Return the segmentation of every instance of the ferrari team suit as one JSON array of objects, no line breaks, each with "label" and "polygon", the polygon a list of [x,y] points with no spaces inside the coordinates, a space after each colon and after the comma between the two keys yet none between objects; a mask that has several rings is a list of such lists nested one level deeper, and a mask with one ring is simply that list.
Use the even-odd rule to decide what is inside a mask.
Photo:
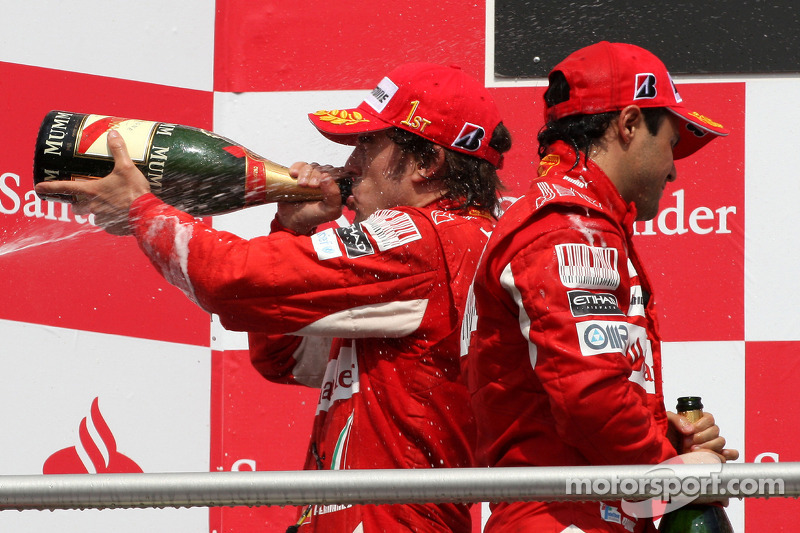
[{"label": "ferrari team suit", "polygon": [[[225,328],[249,332],[252,364],[269,380],[321,387],[306,469],[392,469],[472,466],[475,430],[467,389],[460,370],[461,323],[470,284],[494,220],[484,213],[456,211],[442,201],[423,208],[404,207],[379,211],[360,224],[323,230],[311,236],[298,236],[274,223],[271,235],[247,240],[211,228],[147,194],[133,204],[130,217],[138,243],[164,277],[209,312],[217,314]],[[457,504],[314,506],[299,531],[350,532],[362,531],[471,532],[469,506]]]},{"label": "ferrari team suit", "polygon": [[[632,241],[635,207],[626,203],[600,168],[581,157],[577,165],[573,149],[558,141],[539,165],[539,175],[528,193],[506,211],[497,224],[478,271],[474,287],[477,309],[477,325],[471,339],[467,376],[478,429],[477,459],[480,464],[499,467],[640,464],[656,464],[677,455],[666,436],[667,422],[662,390],[659,334],[651,288]],[[617,502],[585,502],[495,503],[486,532],[640,532],[653,530],[652,519],[627,517]]]}]

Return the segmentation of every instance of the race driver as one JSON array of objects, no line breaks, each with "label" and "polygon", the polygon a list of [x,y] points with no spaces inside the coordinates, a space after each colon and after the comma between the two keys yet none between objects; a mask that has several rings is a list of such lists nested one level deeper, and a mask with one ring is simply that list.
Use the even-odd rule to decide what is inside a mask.
[{"label": "race driver", "polygon": [[[496,171],[512,140],[487,89],[457,68],[414,62],[392,70],[356,109],[318,111],[308,116],[321,133],[333,141],[355,146],[343,169],[296,162],[290,169],[300,185],[321,189],[324,200],[300,205],[281,204],[270,235],[247,240],[211,228],[155,198],[140,171],[131,162],[121,137],[113,132],[107,138],[116,163],[112,174],[94,182],[39,183],[36,192],[78,194],[77,213],[94,213],[98,224],[117,234],[133,234],[158,271],[207,311],[218,315],[225,328],[249,332],[252,363],[269,380],[321,388],[306,469],[344,469],[464,467],[473,465],[474,423],[460,369],[461,324],[468,290],[487,238],[493,228],[499,182]],[[380,506],[318,506],[299,512],[298,530],[348,533],[360,531],[471,532],[468,506],[453,503]],[[352,193],[346,204],[356,213],[354,225],[315,232],[317,227],[340,218],[343,206],[336,178],[354,178]]]},{"label": "race driver", "polygon": [[[545,97],[545,127],[539,132],[539,173],[528,193],[505,212],[487,246],[474,286],[478,323],[471,339],[467,376],[478,426],[478,463],[495,467],[657,464],[676,456],[678,448],[713,452],[721,460],[738,458],[738,451],[724,449],[725,442],[709,413],[694,425],[672,413],[669,424],[662,391],[660,340],[651,285],[632,240],[634,221],[654,218],[665,186],[677,177],[674,159],[686,157],[728,131],[710,119],[685,107],[663,63],[648,51],[630,44],[601,42],[576,51],[552,69]],[[511,502],[494,504],[485,532],[654,532],[652,519],[627,515],[619,502]]]}]

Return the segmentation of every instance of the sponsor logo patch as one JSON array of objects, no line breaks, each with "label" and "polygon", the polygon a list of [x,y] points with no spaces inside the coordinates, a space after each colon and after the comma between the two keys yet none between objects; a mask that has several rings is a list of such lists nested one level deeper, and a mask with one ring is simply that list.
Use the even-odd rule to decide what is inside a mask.
[{"label": "sponsor logo patch", "polygon": [[374,109],[379,113],[381,113],[397,91],[398,87],[387,77],[384,77],[379,83],[365,99],[364,102]]},{"label": "sponsor logo patch", "polygon": [[327,365],[317,408],[317,414],[328,410],[334,402],[348,399],[360,392],[358,361],[353,346],[342,346],[336,359],[330,360]]},{"label": "sponsor logo patch", "polygon": [[546,176],[549,171],[560,163],[560,156],[555,154],[548,154],[540,160],[540,163],[538,168],[537,173],[539,177]]},{"label": "sponsor logo patch", "polygon": [[346,227],[337,228],[335,231],[342,243],[344,244],[347,255],[351,259],[374,254],[374,249],[360,223]]},{"label": "sponsor logo patch", "polygon": [[326,260],[341,257],[342,253],[335,234],[333,228],[329,228],[319,233],[315,234],[311,237],[313,247],[317,254],[319,260]]},{"label": "sponsor logo patch", "polygon": [[636,75],[636,80],[634,100],[649,99],[654,99],[657,95],[657,90],[656,85],[657,81],[655,75],[651,73],[640,73]]},{"label": "sponsor logo patch", "polygon": [[[558,197],[572,197],[577,196],[589,203],[600,208],[601,204],[589,196],[577,190],[570,187],[565,187],[556,183],[551,184],[541,182],[537,184],[541,193],[536,202],[536,208],[541,207],[544,203],[555,200]],[[586,184],[577,179],[569,178],[563,178],[567,181],[581,188],[585,188]]]},{"label": "sponsor logo patch", "polygon": [[362,225],[373,237],[380,251],[384,251],[393,248],[418,240],[422,238],[421,234],[408,213],[390,210],[380,210],[368,218]]},{"label": "sponsor logo patch", "polygon": [[642,387],[646,392],[651,394],[655,393],[652,346],[648,338],[646,329],[640,326],[621,321],[592,320],[576,323],[579,344],[582,356],[593,356],[601,354],[618,353],[625,357],[631,368],[631,374],[628,379]]},{"label": "sponsor logo patch", "polygon": [[559,274],[562,284],[569,288],[598,289],[616,289],[620,282],[620,276],[617,268],[618,252],[616,248],[595,247],[582,244],[568,244],[556,245],[555,250],[559,267]]},{"label": "sponsor logo patch", "polygon": [[600,513],[603,520],[606,521],[621,524],[622,516],[617,507],[610,506],[600,501]]},{"label": "sponsor logo patch", "polygon": [[465,123],[461,131],[456,139],[452,144],[454,147],[473,152],[478,150],[481,146],[482,139],[487,135],[483,127],[469,123]]},{"label": "sponsor logo patch", "polygon": [[582,355],[587,356],[591,356],[599,354],[615,352],[623,354],[627,350],[629,335],[629,328],[635,327],[625,322],[607,321],[590,321],[586,322],[576,323]]},{"label": "sponsor logo patch", "polygon": [[616,315],[625,316],[619,307],[617,299],[612,293],[595,293],[587,291],[574,290],[567,292],[572,314],[575,317],[591,315]]},{"label": "sponsor logo patch", "polygon": [[645,300],[643,294],[641,285],[635,285],[631,287],[631,294],[628,312],[628,316],[645,316]]}]

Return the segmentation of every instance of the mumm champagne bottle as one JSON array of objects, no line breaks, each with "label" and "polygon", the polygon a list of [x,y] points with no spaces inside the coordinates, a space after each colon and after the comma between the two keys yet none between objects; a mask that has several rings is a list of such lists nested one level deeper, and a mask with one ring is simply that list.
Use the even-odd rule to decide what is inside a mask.
[{"label": "mumm champagne bottle", "polygon": [[[40,127],[36,144],[33,173],[34,183],[52,180],[76,180],[99,179],[110,173],[114,166],[113,158],[107,150],[107,132],[113,128],[122,135],[132,160],[147,178],[153,193],[167,203],[196,216],[217,215],[260,204],[282,201],[291,202],[321,200],[321,193],[316,189],[299,187],[286,168],[261,157],[235,142],[206,130],[175,124],[55,110],[47,114]],[[70,202],[74,200],[70,195],[49,195],[44,199]],[[344,202],[349,194],[349,180],[339,180]]]},{"label": "mumm champagne bottle", "polygon": [[[664,533],[733,533],[733,529],[723,507],[718,504],[689,504],[664,515],[659,525],[659,532]],[[703,405],[700,397],[682,397],[678,399],[676,411],[687,418],[690,422],[695,423],[703,416]]]}]

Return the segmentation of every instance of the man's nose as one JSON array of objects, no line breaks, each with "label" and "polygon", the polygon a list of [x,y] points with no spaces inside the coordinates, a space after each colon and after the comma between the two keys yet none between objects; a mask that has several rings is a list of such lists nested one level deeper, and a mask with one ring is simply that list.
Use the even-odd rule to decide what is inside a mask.
[{"label": "man's nose", "polygon": [[673,162],[672,168],[667,178],[667,182],[672,182],[676,181],[677,177],[677,170]]}]

